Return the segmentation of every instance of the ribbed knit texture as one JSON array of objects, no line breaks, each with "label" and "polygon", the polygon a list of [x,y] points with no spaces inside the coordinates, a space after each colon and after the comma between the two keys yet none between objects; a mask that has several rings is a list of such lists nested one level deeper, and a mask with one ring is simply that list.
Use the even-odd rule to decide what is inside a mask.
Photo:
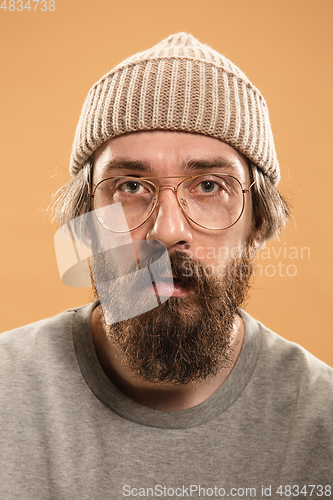
[{"label": "ribbed knit texture", "polygon": [[199,133],[225,141],[245,155],[254,163],[277,185],[280,175],[269,118],[267,106],[263,97],[236,65],[217,52],[188,34],[180,33],[169,37],[150,49],[139,53],[125,60],[104,76],[91,88],[84,103],[74,140],[70,168],[72,174],[77,173],[85,162],[98,147],[108,139],[130,132],[156,129],[185,131]]}]

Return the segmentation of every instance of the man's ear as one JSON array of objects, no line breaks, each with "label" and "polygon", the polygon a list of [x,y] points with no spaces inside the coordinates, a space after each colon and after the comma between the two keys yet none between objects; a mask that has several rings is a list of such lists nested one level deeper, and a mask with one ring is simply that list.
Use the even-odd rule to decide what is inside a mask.
[{"label": "man's ear", "polygon": [[85,224],[83,224],[80,233],[80,239],[85,246],[92,251],[94,238],[96,238],[95,233],[95,229],[92,224],[90,220],[86,220]]},{"label": "man's ear", "polygon": [[262,233],[260,229],[255,229],[253,232],[251,244],[253,248],[256,252],[258,251],[265,246],[266,242],[266,241],[263,237]]},{"label": "man's ear", "polygon": [[91,212],[82,215],[74,219],[70,223],[70,229],[72,238],[74,239],[77,245],[84,246],[92,252],[93,243],[95,236],[95,231],[92,219]]},{"label": "man's ear", "polygon": [[265,246],[266,243],[267,242],[261,239],[254,239],[253,242],[253,247],[256,252],[260,250]]},{"label": "man's ear", "polygon": [[68,223],[57,230],[54,236],[54,240],[57,263],[61,279],[64,284],[74,287],[90,287],[91,283],[87,259],[91,254],[90,250],[78,240],[74,238]]}]

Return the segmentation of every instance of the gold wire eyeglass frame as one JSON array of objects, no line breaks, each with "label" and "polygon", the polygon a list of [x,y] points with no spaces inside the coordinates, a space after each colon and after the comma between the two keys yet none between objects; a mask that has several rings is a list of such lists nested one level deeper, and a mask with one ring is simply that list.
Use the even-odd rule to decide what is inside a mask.
[{"label": "gold wire eyeglass frame", "polygon": [[[97,188],[105,181],[117,179],[126,179],[144,181],[155,188],[157,195],[154,205],[149,214],[145,219],[145,220],[135,227],[125,231],[115,231],[105,226],[101,222],[97,217],[98,222],[106,229],[112,232],[121,233],[130,232],[140,227],[152,216],[159,201],[160,189],[165,188],[173,190],[176,196],[177,202],[186,218],[195,224],[205,229],[216,231],[224,230],[229,228],[236,224],[239,221],[243,214],[245,205],[245,194],[249,193],[256,181],[252,182],[248,189],[244,189],[240,181],[235,177],[228,174],[220,173],[210,173],[200,174],[193,176],[170,176],[148,177],[124,176],[117,176],[109,177],[98,182],[92,190],[92,181],[91,176],[88,183],[88,196],[93,202]],[[235,180],[240,186],[243,198],[242,207],[241,211],[237,219],[231,224],[223,228],[209,228],[193,220],[184,210],[178,197],[178,190],[181,185],[188,180],[198,178],[202,176],[210,176],[208,175],[217,176],[229,177]],[[168,185],[157,186],[150,180],[155,179],[180,179],[180,178],[184,179],[176,186]]]}]

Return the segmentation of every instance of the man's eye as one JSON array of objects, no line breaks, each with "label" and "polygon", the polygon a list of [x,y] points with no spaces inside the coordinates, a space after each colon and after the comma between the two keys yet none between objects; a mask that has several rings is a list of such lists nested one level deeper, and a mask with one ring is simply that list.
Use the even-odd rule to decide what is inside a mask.
[{"label": "man's eye", "polygon": [[119,186],[118,189],[122,191],[127,193],[134,194],[140,193],[145,191],[143,187],[139,182],[133,181],[127,181]]},{"label": "man's eye", "polygon": [[203,181],[199,184],[200,188],[199,190],[205,193],[211,193],[216,192],[219,188],[218,184],[215,182],[210,180],[207,180]]},{"label": "man's eye", "polygon": [[194,194],[200,195],[205,194],[213,194],[222,193],[227,190],[227,187],[225,183],[222,179],[215,180],[211,179],[205,179],[200,181],[192,187],[191,192]]}]

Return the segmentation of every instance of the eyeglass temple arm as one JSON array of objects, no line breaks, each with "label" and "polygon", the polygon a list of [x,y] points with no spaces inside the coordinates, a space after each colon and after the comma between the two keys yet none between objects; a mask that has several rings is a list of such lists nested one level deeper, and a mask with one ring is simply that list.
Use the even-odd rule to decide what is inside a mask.
[{"label": "eyeglass temple arm", "polygon": [[93,198],[94,196],[92,193],[92,173],[90,169],[88,172],[87,180],[88,186],[88,196],[89,198]]},{"label": "eyeglass temple arm", "polygon": [[251,192],[250,191],[251,189],[254,184],[256,184],[256,181],[253,181],[251,185],[250,185],[248,189],[243,189],[242,192],[245,193]]}]

